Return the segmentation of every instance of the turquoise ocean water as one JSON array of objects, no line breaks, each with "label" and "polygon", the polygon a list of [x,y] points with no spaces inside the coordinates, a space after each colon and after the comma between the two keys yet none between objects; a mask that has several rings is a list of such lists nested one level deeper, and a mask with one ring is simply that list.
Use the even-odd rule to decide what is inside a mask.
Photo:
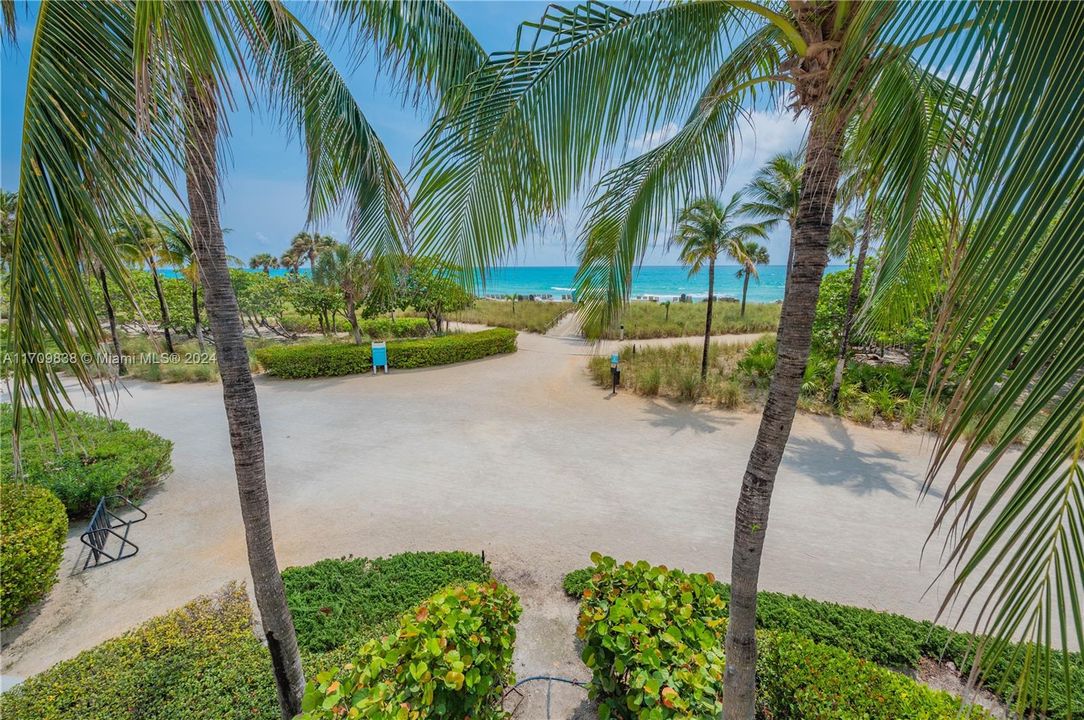
[{"label": "turquoise ocean water", "polygon": [[[487,296],[522,295],[550,296],[556,299],[571,294],[576,267],[572,266],[507,267],[492,271],[483,288],[478,288],[478,294]],[[705,298],[707,294],[707,270],[690,277],[686,268],[678,266],[642,266],[634,276],[632,297],[655,296],[663,300],[688,295],[695,299]],[[751,279],[747,299],[752,302],[773,302],[783,300],[785,265],[767,265],[761,267],[759,282]],[[738,268],[734,266],[717,266],[715,295],[740,298],[742,282],[735,275]],[[827,267],[828,272],[846,268],[840,265]],[[283,275],[287,271],[281,269],[272,271],[272,275]],[[303,266],[301,272],[308,275],[308,268]]]}]

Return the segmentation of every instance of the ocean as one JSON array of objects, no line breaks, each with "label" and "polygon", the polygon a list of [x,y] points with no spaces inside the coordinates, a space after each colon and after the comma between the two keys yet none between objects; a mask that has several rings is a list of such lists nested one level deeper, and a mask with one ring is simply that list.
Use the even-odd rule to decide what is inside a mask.
[{"label": "ocean", "polygon": [[[487,296],[532,295],[559,299],[571,295],[576,266],[549,266],[527,267],[502,267],[491,273],[483,286],[478,287],[477,294]],[[707,271],[703,270],[690,277],[687,270],[680,266],[642,266],[634,276],[632,294],[633,298],[648,296],[656,297],[662,300],[677,299],[683,294],[695,299],[702,299],[707,297]],[[750,302],[774,302],[782,300],[785,280],[785,265],[766,265],[759,268],[759,281],[751,279],[747,297]],[[715,295],[740,298],[742,281],[736,277],[737,266],[729,265],[716,267]],[[845,269],[844,265],[830,265],[825,272]],[[285,269],[272,270],[272,275],[286,275]],[[302,267],[301,274],[308,274],[308,267]]]}]

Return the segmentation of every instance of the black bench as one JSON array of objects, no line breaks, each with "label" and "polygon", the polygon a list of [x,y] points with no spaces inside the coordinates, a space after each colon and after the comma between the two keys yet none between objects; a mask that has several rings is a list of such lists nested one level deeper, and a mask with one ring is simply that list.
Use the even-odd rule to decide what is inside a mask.
[{"label": "black bench", "polygon": [[[81,535],[80,540],[89,550],[83,569],[93,566],[102,565],[133,556],[138,553],[139,548],[127,538],[131,526],[147,518],[147,513],[124,496],[114,495],[101,498],[92,517],[87,531]],[[139,513],[140,517],[133,519],[122,518],[109,509],[110,501],[119,501],[116,506],[121,510],[132,509]],[[118,538],[120,542],[119,547],[112,553],[108,551],[110,537]]]}]

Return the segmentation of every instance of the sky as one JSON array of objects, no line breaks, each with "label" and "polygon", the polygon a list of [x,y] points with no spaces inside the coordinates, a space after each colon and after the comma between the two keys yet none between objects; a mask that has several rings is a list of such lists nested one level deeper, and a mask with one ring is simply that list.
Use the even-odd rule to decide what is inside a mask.
[{"label": "sky", "polygon": [[[229,253],[244,259],[261,252],[281,254],[293,236],[305,228],[305,163],[300,144],[261,111],[241,105],[229,114],[230,136],[222,186],[222,224],[231,231],[226,236]],[[375,63],[371,59],[358,63],[348,50],[333,46],[328,54],[346,77],[357,101],[404,174],[409,168],[415,146],[429,124],[429,110],[404,104],[402,96],[382,81]],[[0,184],[6,190],[16,189],[28,57],[32,41],[36,3],[19,3],[18,46],[5,45],[0,59]],[[738,151],[722,192],[727,197],[749,181],[763,162],[776,153],[796,149],[802,141],[805,123],[786,113],[755,112],[741,134]],[[500,0],[474,0],[450,3],[488,52],[513,49],[519,23],[542,17],[547,3]],[[505,262],[509,265],[576,265],[575,236],[581,209],[575,202],[563,210],[564,226],[551,224]],[[676,132],[677,126],[671,122],[629,140],[625,152],[630,156],[662,143]],[[785,231],[779,227],[766,242],[773,264],[785,262],[787,243]],[[665,243],[658,243],[645,258],[645,264],[677,264],[675,253],[666,251]],[[344,220],[331,220],[318,230],[342,240],[347,236]]]}]

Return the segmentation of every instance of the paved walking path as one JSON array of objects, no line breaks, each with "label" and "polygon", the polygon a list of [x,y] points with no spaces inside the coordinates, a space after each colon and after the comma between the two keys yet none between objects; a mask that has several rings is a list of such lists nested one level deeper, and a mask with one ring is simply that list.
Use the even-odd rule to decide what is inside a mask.
[{"label": "paved walking path", "polygon": [[[371,376],[289,381],[258,378],[275,537],[284,567],[347,554],[370,556],[425,549],[484,550],[500,577],[522,595],[525,610],[517,646],[517,675],[587,676],[574,648],[575,604],[561,597],[560,582],[565,572],[586,565],[591,550],[728,577],[733,513],[742,474],[760,417],[754,413],[712,411],[610,392],[592,385],[585,372],[586,355],[610,350],[572,338],[521,334],[519,353],[453,366]],[[59,584],[38,611],[4,634],[3,673],[25,677],[231,580],[249,578],[220,385],[169,385],[131,381],[118,400],[117,416],[174,440],[174,472],[143,504],[151,517],[132,530],[142,551],[130,560],[72,576],[82,527],[72,528]],[[936,613],[939,585],[923,596],[938,567],[936,551],[919,564],[938,498],[917,502],[930,442],[922,435],[866,428],[827,418],[799,415],[779,475],[761,578],[763,587],[927,618]],[[584,696],[568,687],[554,689],[555,717],[569,717]],[[522,717],[544,717],[545,687],[539,685]]]}]

